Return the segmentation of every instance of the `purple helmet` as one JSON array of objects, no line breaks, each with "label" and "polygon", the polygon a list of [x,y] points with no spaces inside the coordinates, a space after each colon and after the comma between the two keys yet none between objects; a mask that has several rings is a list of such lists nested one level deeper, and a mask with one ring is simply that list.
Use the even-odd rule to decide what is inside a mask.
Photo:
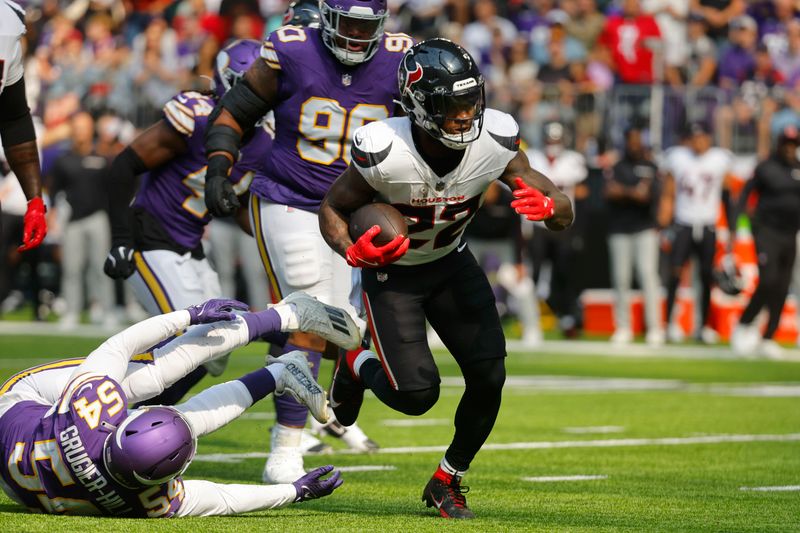
[{"label": "purple helmet", "polygon": [[182,474],[188,467],[195,454],[197,440],[188,421],[176,408],[164,406],[143,407],[134,411],[107,437],[104,445],[103,458],[106,469],[117,482],[129,488],[161,484]]},{"label": "purple helmet", "polygon": [[256,59],[260,57],[260,42],[249,39],[241,39],[233,42],[224,48],[217,54],[215,65],[213,82],[213,89],[216,95],[220,98],[238,82],[243,76],[246,71]]},{"label": "purple helmet", "polygon": [[320,0],[320,12],[322,16],[322,37],[325,44],[339,61],[346,65],[355,65],[368,61],[377,51],[382,38],[384,25],[388,17],[387,0]]}]

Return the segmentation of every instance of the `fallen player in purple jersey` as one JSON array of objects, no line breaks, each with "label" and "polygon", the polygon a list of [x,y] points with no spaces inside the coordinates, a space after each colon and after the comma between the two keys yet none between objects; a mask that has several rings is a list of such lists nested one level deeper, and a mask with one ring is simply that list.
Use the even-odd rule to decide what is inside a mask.
[{"label": "fallen player in purple jersey", "polygon": [[[234,300],[215,300],[145,320],[110,338],[83,360],[61,361],[20,372],[0,387],[0,485],[10,498],[36,512],[133,517],[201,516],[231,514],[267,509],[328,495],[342,483],[338,473],[324,478],[334,467],[321,467],[290,483],[270,486],[223,484],[181,478],[196,452],[196,439],[223,427],[270,393],[289,394],[308,407],[323,424],[328,418],[324,390],[315,382],[302,351],[270,359],[268,366],[203,391],[176,407],[154,406],[128,411],[129,403],[159,393],[159,385],[167,386],[198,365],[262,337],[302,329],[323,333],[335,330],[357,336],[357,330],[344,312],[303,296],[260,312],[235,314],[248,306]],[[136,366],[130,359],[143,352],[156,362]]]}]

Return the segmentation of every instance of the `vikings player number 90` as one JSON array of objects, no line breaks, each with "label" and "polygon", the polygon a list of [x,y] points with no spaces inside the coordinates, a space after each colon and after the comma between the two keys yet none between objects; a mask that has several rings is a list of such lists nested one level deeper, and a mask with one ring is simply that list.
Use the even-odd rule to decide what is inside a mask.
[{"label": "vikings player number 90", "polygon": [[336,99],[317,97],[311,97],[303,103],[300,109],[299,131],[301,135],[297,142],[298,152],[303,159],[317,164],[330,165],[340,158],[349,164],[350,156],[350,144],[355,130],[370,122],[382,120],[389,117],[389,110],[383,105],[358,103],[349,113]]},{"label": "vikings player number 90", "polygon": [[384,44],[387,51],[392,52],[401,52],[403,53],[414,44],[412,39],[407,35],[400,33],[388,33],[387,31]]}]

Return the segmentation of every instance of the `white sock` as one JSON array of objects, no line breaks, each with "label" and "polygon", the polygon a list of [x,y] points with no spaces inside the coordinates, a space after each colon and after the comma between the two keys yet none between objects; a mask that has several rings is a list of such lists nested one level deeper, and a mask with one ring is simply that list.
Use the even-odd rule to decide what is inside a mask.
[{"label": "white sock", "polygon": [[466,470],[460,471],[451,466],[444,456],[440,463],[440,468],[447,473],[454,476],[462,477],[466,472]]},{"label": "white sock", "polygon": [[285,369],[285,365],[280,363],[274,363],[267,366],[266,369],[272,376],[276,384],[277,384],[281,377]]},{"label": "white sock", "polygon": [[377,355],[373,352],[369,350],[363,350],[357,355],[353,365],[353,370],[356,376],[360,379],[360,369],[364,362],[369,359],[373,359],[378,360]]},{"label": "white sock", "polygon": [[295,310],[295,304],[291,303],[286,304],[277,304],[272,307],[279,315],[281,319],[281,331],[285,332],[290,331],[297,331],[299,327],[299,322]]},{"label": "white sock", "polygon": [[275,433],[273,447],[275,449],[282,447],[298,448],[300,446],[303,428],[297,428],[285,426],[279,423],[276,423],[275,428]]}]

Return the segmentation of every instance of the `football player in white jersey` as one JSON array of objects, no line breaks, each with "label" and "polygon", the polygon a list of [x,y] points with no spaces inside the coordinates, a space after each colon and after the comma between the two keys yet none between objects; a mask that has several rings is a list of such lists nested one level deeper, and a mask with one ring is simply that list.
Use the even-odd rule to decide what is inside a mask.
[{"label": "football player in white jersey", "polygon": [[733,155],[727,150],[713,146],[710,131],[701,122],[690,125],[688,147],[672,150],[665,162],[666,177],[661,218],[662,224],[671,220],[673,233],[670,254],[670,275],[667,286],[667,316],[669,323],[666,335],[671,342],[683,341],[683,332],[675,320],[672,313],[682,270],[690,256],[694,255],[698,261],[701,285],[700,290],[700,330],[697,334],[698,339],[707,344],[715,344],[718,340],[718,334],[708,324],[714,258],[716,250],[716,224],[720,214],[720,204],[724,203],[729,225],[733,225],[729,184],[729,175]]},{"label": "football player in white jersey", "polygon": [[[550,265],[550,275],[548,304],[559,319],[559,326],[565,337],[572,338],[578,335],[579,293],[573,275],[575,271],[575,261],[578,239],[578,227],[573,227],[565,231],[557,233],[534,230],[533,237],[530,242],[531,256],[534,267],[534,277],[537,283],[541,282],[542,265],[546,260]],[[532,168],[548,176],[559,189],[573,202],[577,199],[584,199],[588,194],[588,188],[585,182],[588,175],[588,169],[583,155],[566,147],[566,133],[564,125],[558,122],[550,122],[544,126],[544,149],[528,149],[526,153]],[[535,225],[541,227],[541,222]]]},{"label": "football player in white jersey", "polygon": [[[422,415],[438,400],[440,376],[426,339],[426,318],[432,325],[461,368],[466,387],[455,416],[455,437],[431,480],[424,489],[423,500],[446,517],[471,518],[460,479],[490,433],[498,413],[505,376],[505,341],[489,281],[462,239],[463,230],[481,204],[489,184],[498,179],[514,190],[513,208],[531,220],[544,220],[549,229],[562,230],[573,222],[571,201],[546,177],[531,169],[526,156],[519,149],[519,127],[511,116],[485,107],[483,78],[470,55],[461,47],[445,39],[432,39],[415,45],[405,54],[398,73],[402,105],[408,116],[373,122],[355,131],[350,167],[333,183],[320,208],[320,227],[325,241],[353,266],[362,267],[363,299],[375,351],[364,351],[354,357],[340,355],[330,392],[331,405],[339,421],[347,426],[356,420],[366,387],[391,408],[410,415]],[[348,233],[349,216],[358,208],[374,201],[390,203],[409,219],[408,236],[400,235],[378,248],[371,241],[381,229],[375,225],[353,243]]]},{"label": "football player in white jersey", "polygon": [[0,0],[0,137],[7,162],[19,181],[28,202],[27,209],[24,216],[23,241],[18,251],[27,251],[40,245],[46,234],[45,208],[41,195],[41,179],[38,150],[34,128],[25,93],[21,39],[25,33],[24,10],[17,4],[8,0]]}]

